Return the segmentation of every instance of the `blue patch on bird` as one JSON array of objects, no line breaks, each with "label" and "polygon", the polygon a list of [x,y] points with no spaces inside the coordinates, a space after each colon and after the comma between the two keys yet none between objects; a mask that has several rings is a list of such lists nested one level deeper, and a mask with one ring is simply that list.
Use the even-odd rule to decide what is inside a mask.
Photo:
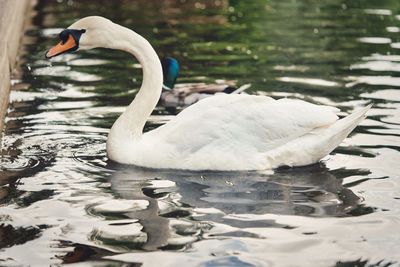
[{"label": "blue patch on bird", "polygon": [[170,89],[173,89],[177,79],[179,72],[179,65],[177,61],[175,59],[171,58],[165,58],[161,60],[161,61],[163,72],[163,83],[164,87],[166,87]]}]

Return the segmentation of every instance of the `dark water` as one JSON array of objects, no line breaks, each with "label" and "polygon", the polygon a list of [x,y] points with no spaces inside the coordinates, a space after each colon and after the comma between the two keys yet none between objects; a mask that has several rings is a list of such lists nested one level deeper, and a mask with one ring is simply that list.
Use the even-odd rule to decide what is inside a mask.
[{"label": "dark water", "polygon": [[[79,266],[232,266],[394,266],[400,265],[400,48],[400,1],[296,1],[292,0],[212,1],[61,1],[39,0],[32,19],[32,25],[25,33],[17,72],[14,78],[6,126],[3,133],[0,181],[0,266],[45,266],[80,262]],[[105,146],[108,130],[125,106],[130,103],[141,83],[141,69],[136,60],[122,52],[100,49],[61,56],[49,61],[44,58],[45,50],[57,42],[58,33],[77,19],[89,15],[102,15],[133,29],[147,38],[161,56],[173,56],[181,63],[179,82],[214,82],[218,80],[236,80],[237,85],[253,84],[245,93],[300,98],[313,102],[337,106],[345,113],[370,102],[374,104],[369,116],[342,145],[320,163],[309,167],[261,172],[205,172],[155,171],[119,165],[107,160]],[[159,106],[146,126],[146,131],[166,122],[171,116]]]}]

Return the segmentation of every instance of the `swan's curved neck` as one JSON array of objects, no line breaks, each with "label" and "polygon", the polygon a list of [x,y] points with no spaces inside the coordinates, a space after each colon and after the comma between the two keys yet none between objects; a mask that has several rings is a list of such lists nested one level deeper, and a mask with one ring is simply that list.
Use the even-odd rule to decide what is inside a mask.
[{"label": "swan's curved neck", "polygon": [[143,128],[147,120],[158,101],[161,93],[163,80],[161,63],[156,53],[148,41],[141,36],[129,29],[115,24],[110,34],[110,42],[107,48],[123,50],[130,53],[136,57],[142,67],[143,75],[142,85],[135,98],[122,114],[116,121],[110,131],[107,145],[112,145],[113,142],[124,142],[136,140],[142,136]]}]

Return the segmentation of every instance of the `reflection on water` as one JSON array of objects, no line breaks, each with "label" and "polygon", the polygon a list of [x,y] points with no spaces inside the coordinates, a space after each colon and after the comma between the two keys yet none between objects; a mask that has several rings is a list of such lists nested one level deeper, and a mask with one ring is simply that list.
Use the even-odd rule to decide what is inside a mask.
[{"label": "reflection on water", "polygon": [[[196,1],[96,1],[61,1],[39,0],[33,18],[33,24],[26,33],[18,69],[14,77],[7,119],[2,141],[0,183],[0,266],[41,266],[81,262],[82,266],[175,266],[182,262],[190,266],[314,266],[395,265],[400,262],[398,228],[400,224],[399,129],[400,122],[399,37],[400,20],[398,1],[353,1],[349,2],[313,1],[236,1],[218,0]],[[179,81],[183,83],[203,82],[213,83],[220,79],[237,81],[238,85],[252,83],[246,93],[295,98],[340,107],[343,116],[357,107],[372,101],[374,105],[367,118],[344,143],[321,163],[309,167],[259,172],[194,172],[165,170],[159,171],[119,165],[108,161],[105,146],[108,130],[117,117],[134,97],[141,82],[141,68],[136,61],[122,52],[102,49],[63,55],[50,61],[44,59],[44,53],[53,43],[59,32],[75,20],[89,14],[102,15],[134,29],[149,39],[161,57],[171,56],[177,58],[182,68]],[[147,131],[167,122],[172,116],[162,107],[157,107],[146,126]]]},{"label": "reflection on water", "polygon": [[[126,205],[126,200],[142,201],[147,201],[148,205],[138,210],[131,208],[131,212],[124,211],[121,220],[126,217],[138,219],[143,228],[142,232],[147,233],[147,240],[141,240],[144,249],[155,249],[167,246],[182,248],[192,242],[202,239],[214,223],[223,225],[229,229],[237,229],[227,233],[214,233],[213,236],[258,237],[240,229],[277,227],[290,229],[291,225],[282,225],[270,220],[254,220],[244,221],[240,218],[227,215],[246,214],[265,214],[269,213],[290,215],[313,216],[344,216],[358,207],[360,200],[352,191],[342,186],[342,180],[335,177],[323,167],[316,165],[296,170],[278,171],[273,174],[254,172],[213,172],[155,171],[132,167],[119,170],[110,176],[111,188],[122,199],[119,204],[115,203],[115,207],[120,207]],[[116,217],[115,211],[106,210],[98,213],[106,217],[108,213],[112,219]],[[169,218],[174,218],[173,229],[176,228],[176,232],[171,232],[171,222]],[[123,236],[127,233],[123,231],[119,234]],[[206,224],[198,223],[205,220]]]}]

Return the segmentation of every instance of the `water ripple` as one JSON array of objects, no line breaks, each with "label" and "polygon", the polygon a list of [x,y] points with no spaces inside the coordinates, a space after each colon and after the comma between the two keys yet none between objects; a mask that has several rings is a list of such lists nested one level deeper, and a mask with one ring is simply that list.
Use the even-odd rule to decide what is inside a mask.
[{"label": "water ripple", "polygon": [[[399,244],[396,230],[399,224],[399,125],[399,68],[400,56],[395,54],[398,47],[399,17],[393,4],[349,3],[331,3],[322,7],[321,3],[296,1],[242,2],[209,1],[194,5],[180,1],[169,1],[161,15],[145,1],[135,1],[126,6],[110,1],[100,1],[101,9],[87,1],[40,1],[32,28],[23,42],[24,54],[14,80],[2,146],[0,200],[0,242],[2,250],[0,260],[3,265],[26,265],[45,266],[72,263],[87,265],[179,265],[208,266],[323,265],[391,263],[398,259]],[[90,13],[100,14],[144,34],[154,46],[161,57],[172,56],[179,59],[182,67],[177,88],[200,82],[205,84],[236,79],[238,84],[253,84],[245,93],[304,99],[311,102],[339,107],[343,117],[359,106],[374,103],[369,115],[338,148],[316,165],[262,172],[193,172],[169,170],[158,171],[116,164],[106,157],[106,141],[109,128],[140,88],[141,66],[121,51],[97,50],[61,55],[50,60],[44,59],[44,52],[56,41],[59,31],[71,23],[72,19]],[[149,119],[145,131],[155,128],[171,119],[160,105]]]},{"label": "water ripple", "polygon": [[400,87],[400,77],[384,76],[361,76],[357,77],[353,76],[348,76],[350,77],[346,77],[346,80],[352,80],[353,82],[348,83],[347,82],[346,87],[352,87],[359,84],[380,85],[393,86]]},{"label": "water ripple", "polygon": [[366,9],[363,11],[367,14],[384,15],[388,16],[392,15],[392,11],[391,10],[383,9]]},{"label": "water ripple", "polygon": [[33,72],[33,74],[39,76],[48,76],[61,77],[65,77],[73,81],[84,82],[90,82],[102,80],[102,77],[92,74],[85,73],[76,71],[71,71],[69,66],[48,66],[50,67],[36,68]]},{"label": "water ripple", "polygon": [[400,28],[399,27],[391,26],[390,27],[386,27],[386,29],[387,31],[392,33],[396,33],[400,32]]},{"label": "water ripple", "polygon": [[354,64],[350,66],[350,69],[368,69],[374,71],[389,71],[400,72],[400,63],[396,63],[389,61],[369,61],[369,62],[357,64]]},{"label": "water ripple", "polygon": [[286,77],[279,77],[275,79],[283,82],[302,83],[313,85],[321,86],[325,86],[330,87],[338,86],[341,85],[337,83],[332,81],[328,81],[320,79],[308,78],[287,77]]},{"label": "water ripple", "polygon": [[391,43],[391,39],[390,38],[378,37],[361,37],[363,38],[358,38],[358,41],[362,43],[379,44],[389,44]]},{"label": "water ripple", "polygon": [[396,49],[400,49],[400,42],[396,42],[398,43],[391,43],[390,47],[391,45],[391,47]]}]

